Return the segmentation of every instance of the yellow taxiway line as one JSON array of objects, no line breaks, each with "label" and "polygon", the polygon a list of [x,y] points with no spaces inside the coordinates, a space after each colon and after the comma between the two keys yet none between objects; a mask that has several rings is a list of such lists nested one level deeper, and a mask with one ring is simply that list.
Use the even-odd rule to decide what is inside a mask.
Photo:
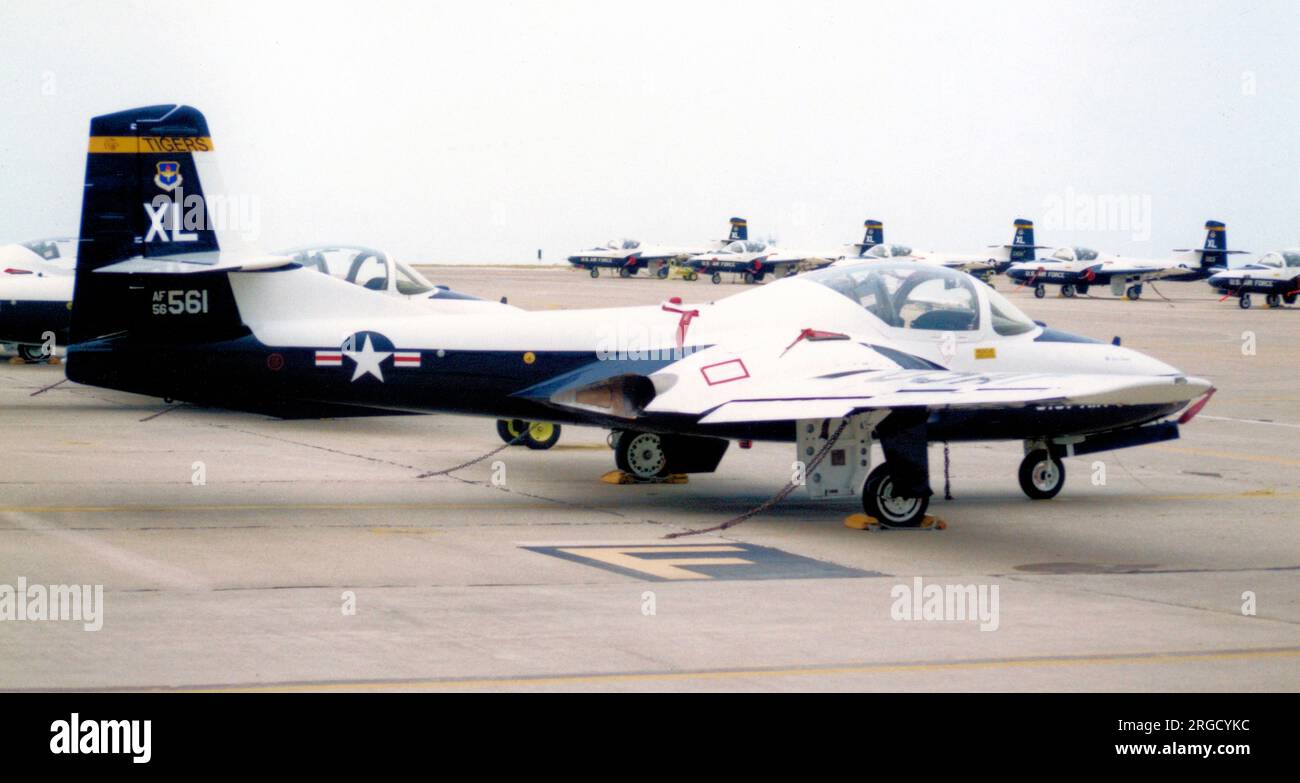
[{"label": "yellow taxiway line", "polygon": [[260,686],[236,686],[189,689],[177,689],[198,692],[370,691],[386,690],[511,689],[537,687],[669,682],[693,682],[730,679],[862,675],[915,672],[930,673],[950,671],[1109,665],[1141,665],[1285,659],[1300,657],[1300,647],[1275,649],[1086,656],[1076,657],[1071,656],[941,662],[891,663],[817,667],[762,668],[688,671],[561,675],[505,678],[482,678],[304,683]]}]

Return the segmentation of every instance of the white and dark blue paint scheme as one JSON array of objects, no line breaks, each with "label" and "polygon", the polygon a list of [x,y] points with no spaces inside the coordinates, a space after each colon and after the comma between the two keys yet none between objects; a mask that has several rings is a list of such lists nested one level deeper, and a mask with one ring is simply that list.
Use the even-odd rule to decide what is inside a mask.
[{"label": "white and dark blue paint scheme", "polygon": [[1241,309],[1249,309],[1252,304],[1251,294],[1263,294],[1269,307],[1276,308],[1284,304],[1293,305],[1300,294],[1300,247],[1268,253],[1253,263],[1216,272],[1206,281],[1225,297],[1236,296]]},{"label": "white and dark blue paint scheme", "polygon": [[1092,286],[1109,286],[1113,295],[1135,300],[1141,298],[1144,282],[1160,279],[1182,281],[1205,279],[1226,267],[1227,256],[1246,252],[1227,249],[1227,236],[1225,223],[1212,220],[1205,222],[1206,237],[1203,247],[1198,249],[1175,249],[1176,255],[1166,259],[1138,259],[1100,253],[1093,249],[1081,247],[1060,247],[1047,258],[1013,264],[1006,270],[1009,278],[1024,285],[1033,285],[1036,298],[1045,297],[1047,286],[1058,286],[1063,296],[1087,295]]},{"label": "white and dark blue paint scheme", "polygon": [[71,318],[70,308],[73,291],[73,269],[76,263],[77,239],[55,238],[0,246],[0,343],[12,345],[25,360],[34,361],[54,355],[51,350],[66,343]]},{"label": "white and dark blue paint scheme", "polygon": [[1017,261],[1034,258],[1033,226],[1032,222],[1017,217],[1011,245],[993,245],[983,250],[967,252],[933,251],[916,251],[909,245],[885,243],[882,221],[869,219],[864,223],[865,233],[863,241],[855,244],[856,254],[835,262],[835,266],[846,266],[865,261],[891,260],[925,263],[963,271],[987,279]]},{"label": "white and dark blue paint scheme", "polygon": [[778,247],[775,242],[749,239],[745,221],[740,218],[732,218],[732,240],[710,252],[696,254],[685,261],[684,265],[695,271],[697,275],[707,275],[715,285],[721,283],[724,274],[738,275],[745,283],[758,283],[769,277],[786,277],[803,270],[825,266],[848,255],[844,248],[829,251],[797,249]]},{"label": "white and dark blue paint scheme", "polygon": [[669,276],[671,263],[684,261],[693,256],[724,246],[729,243],[747,238],[746,220],[734,217],[730,221],[730,231],[728,239],[708,242],[698,246],[648,246],[635,239],[612,240],[602,246],[578,252],[568,258],[568,262],[576,267],[588,270],[591,277],[599,277],[601,269],[607,269],[621,277],[631,277],[646,269],[649,274],[664,280]]},{"label": "white and dark blue paint scheme", "polygon": [[[1026,444],[1020,484],[1031,497],[1052,497],[1064,483],[1063,457],[1171,439],[1209,397],[1211,384],[1130,349],[1057,332],[1034,323],[993,289],[965,274],[939,266],[889,261],[813,271],[710,303],[535,312],[490,303],[479,312],[440,311],[432,300],[384,296],[284,256],[232,255],[200,219],[183,229],[196,238],[178,243],[172,226],[148,239],[153,219],[144,210],[160,189],[137,173],[169,160],[194,193],[204,193],[215,154],[204,116],[189,106],[154,106],[92,119],[67,374],[75,382],[220,407],[292,416],[448,412],[557,424],[574,423],[615,429],[618,466],[640,478],[714,470],[733,438],[794,442],[800,461],[842,432],[806,485],[812,498],[861,498],[867,512],[891,525],[920,525],[930,494],[927,442],[1018,439]],[[872,470],[872,440],[880,440],[885,461]]]}]

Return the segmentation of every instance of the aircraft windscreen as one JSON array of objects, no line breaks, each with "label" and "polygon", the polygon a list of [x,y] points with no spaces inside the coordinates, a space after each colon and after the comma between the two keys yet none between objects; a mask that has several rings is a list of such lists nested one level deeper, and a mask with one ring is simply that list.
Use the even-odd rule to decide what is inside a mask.
[{"label": "aircraft windscreen", "polygon": [[305,248],[284,253],[303,266],[372,290],[388,291],[389,275],[389,259],[382,251],[358,246],[323,246],[314,248]]},{"label": "aircraft windscreen", "polygon": [[1092,249],[1079,247],[1074,249],[1075,259],[1082,261],[1091,261],[1096,259],[1098,255],[1097,251]]},{"label": "aircraft windscreen", "polygon": [[396,282],[398,292],[405,295],[412,295],[425,293],[434,290],[435,286],[418,272],[406,264],[400,261],[395,263],[396,271]]},{"label": "aircraft windscreen", "polygon": [[1286,263],[1282,254],[1274,252],[1266,254],[1261,258],[1258,263],[1263,266],[1282,268]]},{"label": "aircraft windscreen", "polygon": [[1300,252],[1295,252],[1287,251],[1283,253],[1284,259],[1285,257],[1286,266],[1291,268],[1300,267]]},{"label": "aircraft windscreen", "polygon": [[[831,267],[805,274],[802,278],[820,283],[851,299],[888,326],[910,329],[948,331],[972,331],[979,328],[979,297],[974,280],[968,275],[945,267],[906,263],[900,263]],[[1033,324],[1009,303],[1004,303],[1012,315]]]},{"label": "aircraft windscreen", "polygon": [[875,245],[867,251],[866,255],[879,258],[890,258],[891,254],[889,246],[885,245]]},{"label": "aircraft windscreen", "polygon": [[993,330],[999,335],[1008,336],[1021,334],[1034,330],[1038,325],[995,289],[989,286],[986,293],[990,306],[990,319]]},{"label": "aircraft windscreen", "polygon": [[75,254],[76,239],[49,239],[31,241],[22,243],[23,246],[35,253],[45,260],[49,261],[61,258],[68,258]]},{"label": "aircraft windscreen", "polygon": [[904,257],[912,255],[912,249],[910,246],[898,245],[891,245],[891,254],[895,257]]}]

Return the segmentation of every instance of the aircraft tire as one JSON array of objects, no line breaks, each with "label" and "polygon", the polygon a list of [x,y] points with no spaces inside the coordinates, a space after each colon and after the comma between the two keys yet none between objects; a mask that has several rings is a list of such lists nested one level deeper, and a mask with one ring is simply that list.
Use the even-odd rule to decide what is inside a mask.
[{"label": "aircraft tire", "polygon": [[716,272],[711,275],[711,282],[716,285],[721,283],[722,281],[721,275]]},{"label": "aircraft tire", "polygon": [[743,275],[743,280],[745,284],[752,284],[755,282],[755,278],[753,274],[746,271]]},{"label": "aircraft tire", "polygon": [[613,442],[616,466],[621,470],[641,480],[648,480],[667,475],[668,459],[661,436],[653,433],[619,431]]},{"label": "aircraft tire", "polygon": [[1035,297],[1041,299],[1046,296],[1046,286],[1040,283],[1035,286],[1034,293]]},{"label": "aircraft tire", "polygon": [[41,346],[23,345],[16,345],[18,354],[24,361],[31,362],[39,362],[48,358],[44,352]]},{"label": "aircraft tire", "polygon": [[626,267],[620,267],[618,273],[620,278],[629,278],[632,274],[630,270]]},{"label": "aircraft tire", "polygon": [[523,445],[532,450],[548,450],[557,443],[561,434],[561,425],[544,422],[530,422],[528,432],[523,441]]},{"label": "aircraft tire", "polygon": [[1125,297],[1131,301],[1135,301],[1139,300],[1142,294],[1142,285],[1137,285],[1131,286],[1126,290]]},{"label": "aircraft tire", "polygon": [[1067,298],[1074,298],[1076,294],[1076,289],[1074,285],[1068,283],[1061,286],[1061,294]]},{"label": "aircraft tire", "polygon": [[864,512],[888,527],[918,527],[923,522],[930,498],[912,498],[894,497],[892,493],[893,480],[888,471],[886,464],[882,463],[872,470],[864,483],[862,491],[862,501]]},{"label": "aircraft tire", "polygon": [[1277,308],[1281,306],[1281,296],[1277,294],[1269,294],[1266,298],[1267,305],[1271,308]]},{"label": "aircraft tire", "polygon": [[669,276],[669,269],[667,265],[662,265],[656,272],[657,278],[662,279],[667,279]]},{"label": "aircraft tire", "polygon": [[1025,456],[1019,467],[1018,477],[1021,488],[1028,497],[1035,500],[1044,500],[1053,498],[1060,492],[1064,484],[1066,475],[1063,463],[1043,449],[1035,449]]},{"label": "aircraft tire", "polygon": [[1242,294],[1239,298],[1239,307],[1244,310],[1251,308],[1251,298],[1249,294]]},{"label": "aircraft tire", "polygon": [[590,277],[594,278],[598,278],[600,275],[598,267],[591,267],[589,270]]},{"label": "aircraft tire", "polygon": [[508,444],[517,445],[524,445],[524,440],[516,440],[527,426],[529,423],[522,420],[497,420],[496,424],[497,432],[502,441]]}]

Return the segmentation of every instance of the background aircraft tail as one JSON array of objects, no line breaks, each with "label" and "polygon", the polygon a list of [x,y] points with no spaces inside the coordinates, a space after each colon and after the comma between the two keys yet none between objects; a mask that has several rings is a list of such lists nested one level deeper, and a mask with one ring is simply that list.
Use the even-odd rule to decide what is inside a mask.
[{"label": "background aircraft tail", "polygon": [[744,241],[748,239],[747,223],[746,219],[738,217],[732,217],[730,220],[730,233],[728,239],[729,242],[738,241]]},{"label": "background aircraft tail", "polygon": [[1014,222],[1015,231],[1010,249],[1010,259],[1013,263],[1025,261],[1031,261],[1036,259],[1036,250],[1034,226],[1033,221],[1023,218],[1016,218]]},{"label": "background aircraft tail", "polygon": [[[196,282],[200,275],[186,274],[185,285],[176,285],[176,275],[162,274],[179,264],[188,273],[218,267],[218,253],[227,243],[222,226],[231,216],[216,209],[214,145],[204,115],[190,106],[160,105],[127,110],[91,119],[72,310],[71,342],[75,343],[134,329],[146,329],[156,335],[190,335],[217,326],[226,331],[239,324],[225,274],[204,274],[202,287]],[[141,259],[131,274],[97,273],[101,269],[131,259]]]},{"label": "background aircraft tail", "polygon": [[994,262],[996,272],[1003,272],[1012,264],[1036,260],[1036,249],[1049,249],[1048,246],[1037,245],[1035,241],[1034,225],[1031,220],[1023,218],[1015,218],[1013,223],[1014,227],[1014,232],[1011,244],[990,246],[996,250],[990,260]]},{"label": "background aircraft tail", "polygon": [[1243,254],[1248,251],[1228,250],[1226,224],[1220,221],[1212,220],[1207,220],[1205,224],[1206,236],[1202,248],[1198,249],[1176,249],[1175,252],[1194,254],[1198,256],[1200,272],[1208,272],[1218,269],[1227,268],[1229,255]]},{"label": "background aircraft tail", "polygon": [[867,251],[883,242],[883,222],[872,219],[867,219],[864,223],[864,237],[862,242],[854,244],[859,250],[858,256],[865,255]]}]

